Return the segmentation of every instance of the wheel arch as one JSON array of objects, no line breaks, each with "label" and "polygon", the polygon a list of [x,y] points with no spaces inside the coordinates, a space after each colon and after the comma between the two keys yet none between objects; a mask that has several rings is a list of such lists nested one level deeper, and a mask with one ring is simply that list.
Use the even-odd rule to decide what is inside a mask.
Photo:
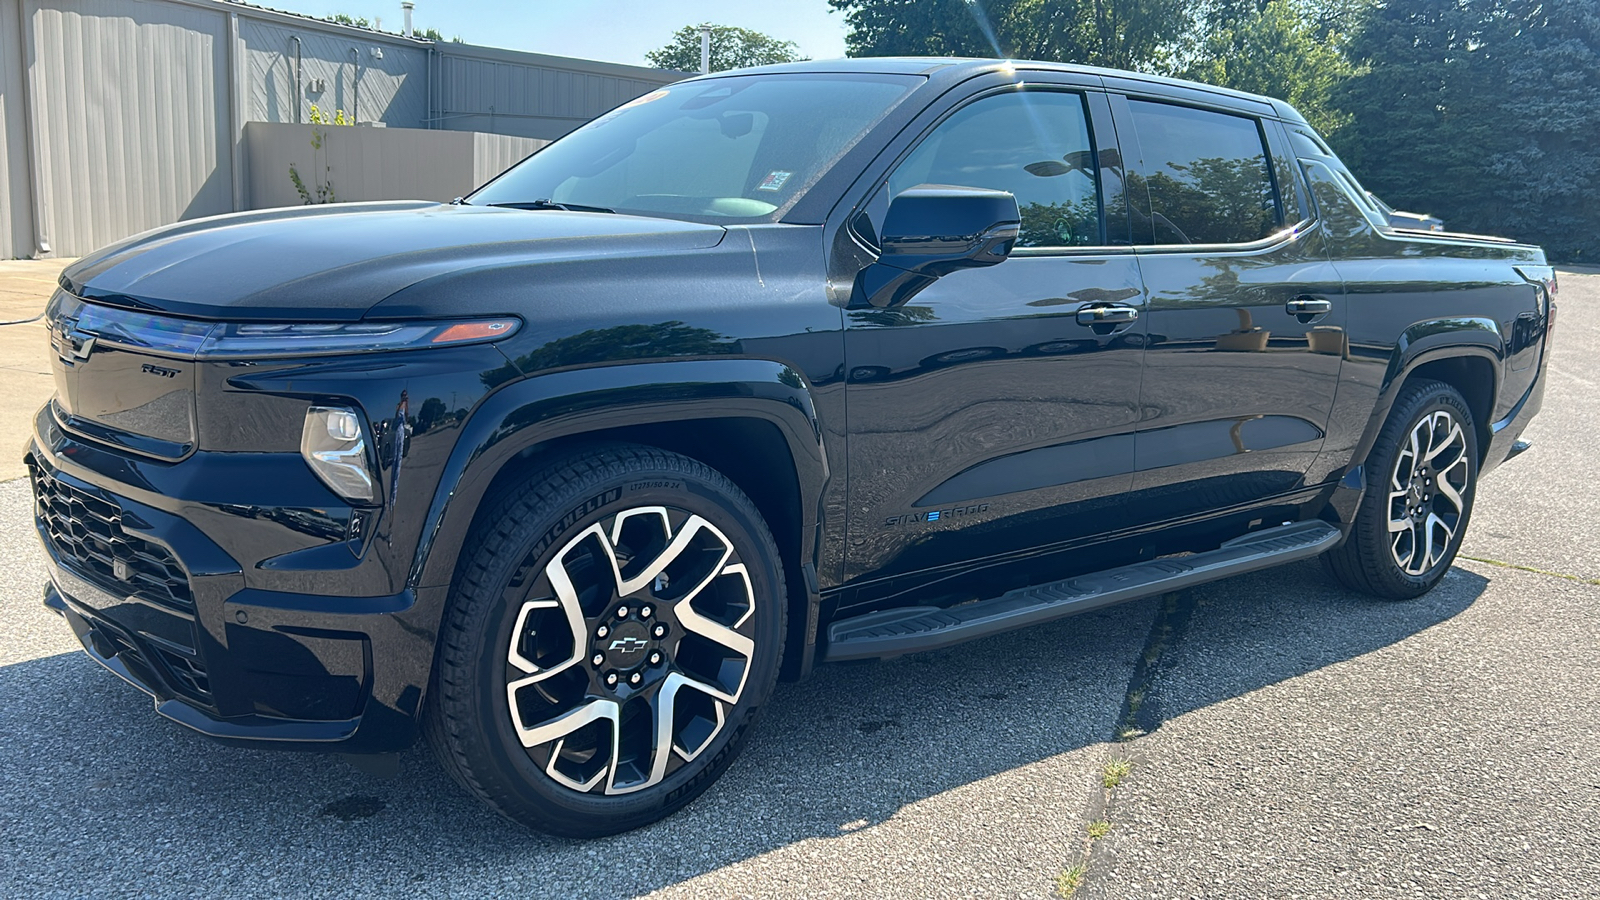
[{"label": "wheel arch", "polygon": [[1403,332],[1391,358],[1379,394],[1379,398],[1353,459],[1359,461],[1366,459],[1396,400],[1407,384],[1420,380],[1437,380],[1450,385],[1463,394],[1473,415],[1480,466],[1491,441],[1493,409],[1500,389],[1505,343],[1497,324],[1491,318],[1463,317],[1427,321],[1414,324]]},{"label": "wheel arch", "polygon": [[585,446],[621,442],[647,445],[692,457],[723,473],[746,493],[765,517],[782,554],[789,590],[790,638],[784,656],[786,677],[798,677],[811,669],[820,601],[814,584],[821,496],[829,476],[820,423],[803,376],[784,363],[768,360],[724,359],[640,363],[537,375],[508,384],[486,399],[464,424],[433,497],[408,579],[413,586],[444,589],[453,581],[466,537],[500,486],[531,473],[556,456]]}]

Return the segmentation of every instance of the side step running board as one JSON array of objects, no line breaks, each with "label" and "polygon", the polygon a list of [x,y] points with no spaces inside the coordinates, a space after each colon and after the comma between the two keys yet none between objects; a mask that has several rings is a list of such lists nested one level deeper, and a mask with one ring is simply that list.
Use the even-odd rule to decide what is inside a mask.
[{"label": "side step running board", "polygon": [[949,608],[915,607],[884,610],[834,622],[828,629],[829,643],[823,659],[829,662],[897,656],[909,652],[938,649],[976,638],[1041,623],[1122,602],[1167,592],[1318,555],[1338,542],[1341,532],[1325,522],[1310,521],[1254,532],[1226,543],[1216,550],[1182,557],[1164,558],[1088,574],[1059,582],[1018,589],[992,599]]}]

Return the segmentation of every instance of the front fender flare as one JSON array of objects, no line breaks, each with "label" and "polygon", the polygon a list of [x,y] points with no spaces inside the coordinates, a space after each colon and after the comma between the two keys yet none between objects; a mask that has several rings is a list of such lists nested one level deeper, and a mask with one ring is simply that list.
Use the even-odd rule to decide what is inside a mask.
[{"label": "front fender flare", "polygon": [[759,418],[774,424],[782,434],[795,463],[802,515],[800,560],[814,563],[819,506],[828,471],[820,423],[804,376],[783,362],[760,359],[713,359],[639,363],[535,375],[509,383],[490,395],[466,421],[436,487],[408,579],[413,587],[444,587],[451,583],[466,534],[492,480],[516,455],[536,444],[624,426],[716,418]]}]

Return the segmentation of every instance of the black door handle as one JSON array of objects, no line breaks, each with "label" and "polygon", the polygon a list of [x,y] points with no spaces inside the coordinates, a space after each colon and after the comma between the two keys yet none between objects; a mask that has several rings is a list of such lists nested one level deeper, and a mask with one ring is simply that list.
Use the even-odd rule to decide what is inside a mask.
[{"label": "black door handle", "polygon": [[1117,305],[1089,307],[1079,309],[1076,314],[1076,321],[1081,325],[1089,326],[1130,323],[1138,319],[1138,310],[1133,307]]},{"label": "black door handle", "polygon": [[1328,314],[1332,309],[1332,305],[1330,300],[1308,297],[1297,297],[1286,302],[1286,311],[1291,314],[1299,316],[1312,316]]}]

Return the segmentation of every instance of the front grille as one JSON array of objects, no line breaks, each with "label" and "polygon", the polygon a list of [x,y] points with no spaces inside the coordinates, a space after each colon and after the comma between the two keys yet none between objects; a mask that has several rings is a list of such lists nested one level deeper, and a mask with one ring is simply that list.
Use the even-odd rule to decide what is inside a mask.
[{"label": "front grille", "polygon": [[119,657],[140,681],[149,682],[151,690],[158,684],[164,684],[172,691],[205,705],[212,705],[208,674],[204,665],[199,658],[170,650],[148,641],[136,641],[119,627],[113,626],[106,620],[80,609],[74,609],[71,614],[80,618],[86,623],[88,629],[85,641],[106,658]]},{"label": "front grille", "polygon": [[176,611],[193,614],[194,604],[187,575],[172,554],[163,547],[126,532],[122,525],[122,511],[114,502],[69,485],[41,467],[30,466],[37,516],[55,552],[77,572],[116,593],[137,597]]}]

